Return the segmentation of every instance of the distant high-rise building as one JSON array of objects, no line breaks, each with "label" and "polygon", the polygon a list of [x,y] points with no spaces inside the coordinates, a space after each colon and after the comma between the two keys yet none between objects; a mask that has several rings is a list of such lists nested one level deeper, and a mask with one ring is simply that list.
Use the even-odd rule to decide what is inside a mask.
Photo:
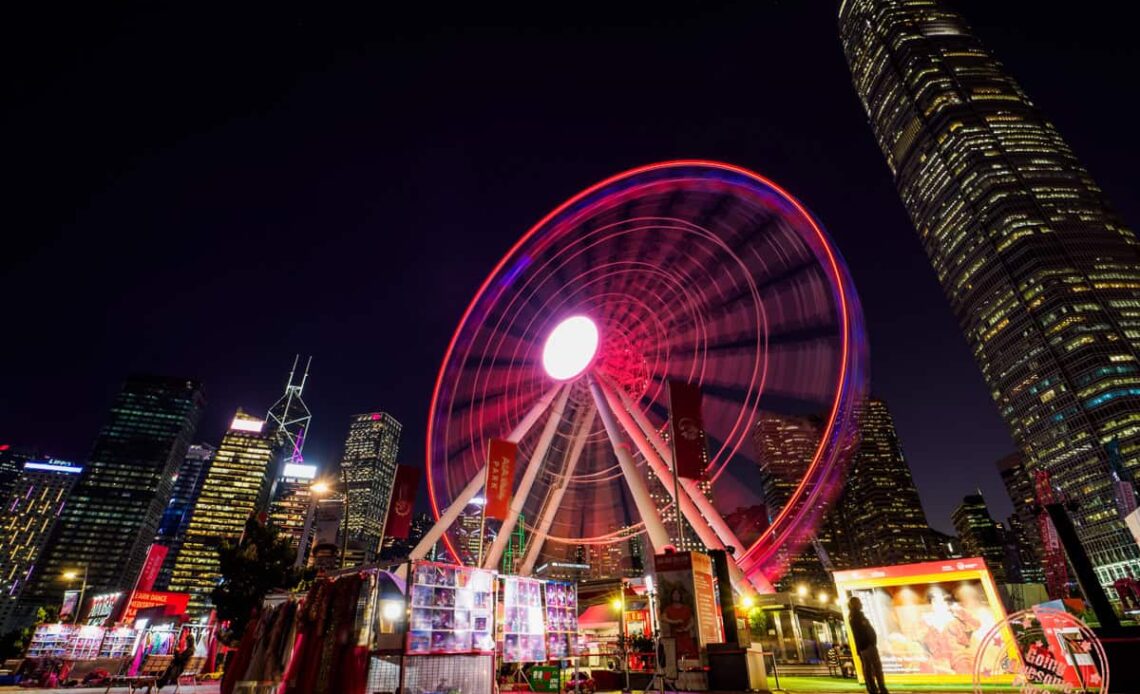
[{"label": "distant high-rise building", "polygon": [[241,538],[250,515],[266,511],[273,479],[273,465],[276,458],[276,442],[261,419],[248,415],[239,409],[216,451],[193,509],[181,548],[175,561],[169,583],[169,591],[191,593],[190,614],[201,614],[208,609],[210,593],[221,578],[217,549],[226,539],[235,540]]},{"label": "distant high-rise building", "polygon": [[54,459],[24,461],[21,472],[4,500],[4,505],[0,512],[0,634],[32,624],[35,606],[20,601],[29,577],[40,558],[66,502],[83,468],[70,462]]},{"label": "distant high-rise building", "polygon": [[952,514],[952,520],[961,541],[964,553],[968,556],[982,557],[997,583],[1007,582],[1005,528],[991,516],[983,496],[979,493],[966,496]]},{"label": "distant high-rise building", "polygon": [[1140,575],[1140,548],[1127,530],[1116,501],[1106,445],[1118,441],[1123,469],[1136,471],[1140,457],[1140,245],[1057,131],[970,30],[964,18],[940,0],[843,0],[839,13],[840,35],[853,80],[899,192],[994,399],[1032,473],[1045,470],[1061,491],[1081,500],[1073,520],[1101,582],[1106,585],[1129,572]]},{"label": "distant high-rise building", "polygon": [[1043,569],[1030,541],[1028,529],[1024,525],[1017,513],[1010,515],[1007,520],[1008,529],[1006,533],[1007,557],[1006,564],[1014,569],[1009,577],[1010,582],[1045,584],[1045,577]]},{"label": "distant high-rise building", "polygon": [[371,562],[378,556],[388,507],[395,479],[401,424],[388,413],[374,412],[352,416],[341,462],[342,477],[347,486],[349,540],[361,548],[363,562]]},{"label": "distant high-rise building", "polygon": [[299,552],[303,563],[310,547],[301,547],[302,540],[311,545],[311,528],[306,533],[306,524],[312,522],[312,515],[309,511],[312,497],[310,488],[318,472],[317,466],[304,463],[303,448],[311,423],[311,413],[303,399],[303,392],[309,373],[311,357],[306,361],[304,373],[297,382],[296,373],[299,362],[298,354],[288,377],[284,393],[268,412],[266,419],[268,432],[273,437],[281,458],[277,471],[278,477],[274,486],[270,509],[270,521],[291,543]]},{"label": "distant high-rise building", "polygon": [[169,548],[153,588],[162,591],[167,589],[174,564],[182,545],[189,523],[194,503],[198,497],[212,458],[215,448],[206,444],[195,444],[190,446],[175,479],[172,497],[164,513],[154,542]]},{"label": "distant high-rise building", "polygon": [[1016,452],[1001,458],[997,463],[998,470],[1013,506],[1017,523],[1010,522],[1010,530],[1021,546],[1020,552],[1023,578],[1026,582],[1044,582],[1044,571],[1042,561],[1044,549],[1039,528],[1042,520],[1035,509],[1037,505],[1035,483],[1027,467],[1024,454]]},{"label": "distant high-rise building", "polygon": [[43,458],[38,452],[32,449],[14,446],[9,444],[0,444],[0,499],[7,499],[14,488],[26,462]]},{"label": "distant high-rise building", "polygon": [[96,439],[88,462],[57,525],[57,530],[29,587],[30,599],[43,604],[57,601],[63,588],[58,576],[81,565],[87,567],[88,595],[128,590],[135,584],[173,491],[174,478],[185,457],[205,402],[199,384],[189,380],[142,376],[128,379],[114,400],[109,418]]},{"label": "distant high-rise building", "polygon": [[859,415],[860,443],[851,466],[839,504],[842,516],[840,526],[850,541],[857,563],[863,566],[881,566],[926,561],[939,558],[939,552],[931,546],[930,528],[908,464],[905,459],[890,411],[884,401],[872,398],[861,407]]},{"label": "distant high-rise building", "polygon": [[[313,494],[311,490],[319,470],[316,466],[297,462],[286,462],[281,469],[281,473],[276,482],[270,507],[269,521],[289,540],[300,556],[300,562],[303,564],[311,548],[313,515],[312,509]],[[310,532],[305,532],[307,524]]]}]

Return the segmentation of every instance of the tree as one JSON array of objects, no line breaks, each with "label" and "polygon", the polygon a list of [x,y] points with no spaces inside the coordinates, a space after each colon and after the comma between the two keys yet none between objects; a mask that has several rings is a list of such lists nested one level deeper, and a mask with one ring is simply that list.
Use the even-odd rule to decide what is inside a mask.
[{"label": "tree", "polygon": [[41,624],[58,621],[59,605],[37,607],[35,622],[21,629],[12,630],[0,636],[0,659],[5,660],[18,657],[25,651],[30,642],[36,627]]},{"label": "tree", "polygon": [[253,515],[247,521],[240,541],[224,540],[218,549],[221,581],[210,595],[220,621],[229,622],[229,628],[219,632],[218,639],[227,645],[236,645],[250,620],[258,611],[266,595],[273,590],[296,588],[305,578],[311,578],[305,570],[295,567],[296,551],[286,537],[282,537],[274,526]]}]

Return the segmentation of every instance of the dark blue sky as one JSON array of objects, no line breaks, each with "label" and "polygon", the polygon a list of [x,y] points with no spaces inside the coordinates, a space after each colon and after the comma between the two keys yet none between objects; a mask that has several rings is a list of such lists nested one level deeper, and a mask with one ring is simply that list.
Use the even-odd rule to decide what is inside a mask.
[{"label": "dark blue sky", "polygon": [[[262,412],[276,399],[295,351],[315,355],[307,399],[315,415],[308,458],[334,462],[351,412],[387,409],[406,424],[402,458],[420,465],[428,398],[446,342],[474,289],[513,240],[550,208],[587,185],[626,167],[676,157],[716,158],[754,169],[784,185],[820,217],[848,260],[870,326],[873,390],[889,402],[933,525],[948,530],[950,509],[979,486],[1001,516],[1010,509],[993,462],[1013,448],[901,206],[852,88],[836,34],[834,1],[737,3],[636,3],[616,11],[604,3],[531,4],[516,8],[328,9],[315,5],[220,6],[156,4],[30,8],[4,22],[5,102],[2,133],[5,168],[0,293],[5,329],[0,346],[0,441],[35,444],[62,457],[84,458],[120,379],[131,370],[190,376],[204,381],[211,406],[199,438],[215,442],[236,406]],[[1133,93],[1140,52],[1117,2],[1089,0],[1078,15],[1029,0],[960,3],[980,34],[1054,120],[1130,223],[1140,218],[1132,168],[1140,153]]]}]

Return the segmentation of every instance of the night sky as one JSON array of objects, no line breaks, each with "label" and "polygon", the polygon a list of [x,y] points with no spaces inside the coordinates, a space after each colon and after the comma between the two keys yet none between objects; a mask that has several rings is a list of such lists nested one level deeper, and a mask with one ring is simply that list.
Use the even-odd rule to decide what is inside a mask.
[{"label": "night sky", "polygon": [[[405,423],[401,459],[420,465],[430,390],[447,341],[471,295],[513,241],[550,208],[600,178],[635,165],[678,157],[719,159],[757,170],[786,187],[820,217],[845,255],[862,299],[870,335],[873,391],[889,401],[932,524],[950,531],[949,513],[965,494],[979,486],[1001,518],[1010,506],[993,463],[1013,448],[899,200],[855,94],[837,37],[835,1],[736,3],[534,3],[509,9],[476,2],[454,10],[433,2],[396,10],[380,2],[367,11],[325,9],[324,4],[209,7],[185,3],[38,5],[0,22],[5,64],[2,156],[5,166],[0,291],[5,330],[0,343],[0,442],[36,445],[55,456],[83,460],[123,376],[140,370],[203,380],[210,405],[198,438],[215,444],[237,406],[262,414],[279,395],[295,352],[315,355],[306,397],[315,417],[306,454],[310,462],[335,464],[350,414],[384,408]],[[1133,96],[1140,55],[1132,21],[1110,0],[1084,1],[1080,15],[1033,0],[973,0],[960,4],[976,29],[1062,131],[1128,222],[1140,220],[1133,165],[1140,157]]]}]

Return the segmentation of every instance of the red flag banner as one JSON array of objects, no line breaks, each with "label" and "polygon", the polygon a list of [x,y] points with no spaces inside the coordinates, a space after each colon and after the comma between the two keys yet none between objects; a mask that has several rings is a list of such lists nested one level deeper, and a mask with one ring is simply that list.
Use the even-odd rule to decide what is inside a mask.
[{"label": "red flag banner", "polygon": [[489,447],[485,490],[485,517],[505,520],[508,514],[513,488],[513,480],[517,449],[517,444],[505,440],[491,439]]},{"label": "red flag banner", "polygon": [[397,469],[385,524],[385,536],[401,539],[406,539],[409,535],[414,504],[420,477],[420,468],[401,464]]},{"label": "red flag banner", "polygon": [[136,586],[134,591],[148,591],[152,590],[169,550],[167,546],[157,544],[153,544],[149,547],[147,555]]},{"label": "red flag banner", "polygon": [[701,392],[698,385],[678,381],[669,381],[670,420],[672,444],[677,476],[696,479],[703,478],[706,461],[705,437],[701,412]]}]

